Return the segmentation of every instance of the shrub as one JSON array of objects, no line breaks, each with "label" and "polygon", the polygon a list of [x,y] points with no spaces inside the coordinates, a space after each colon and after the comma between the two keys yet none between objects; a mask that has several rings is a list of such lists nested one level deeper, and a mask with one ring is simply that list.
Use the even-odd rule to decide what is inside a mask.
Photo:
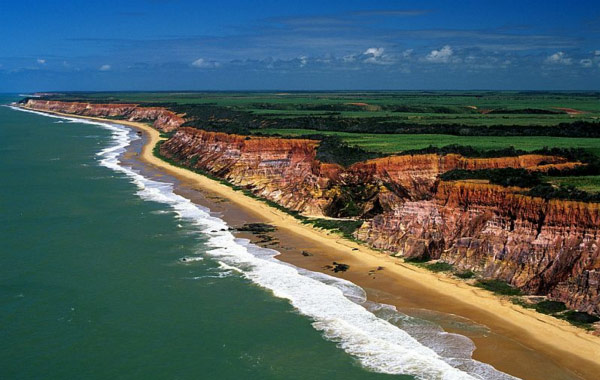
[{"label": "shrub", "polygon": [[495,279],[482,279],[478,280],[475,286],[491,291],[497,294],[514,296],[521,295],[521,291],[517,288],[513,287],[507,283],[503,281]]},{"label": "shrub", "polygon": [[431,271],[436,272],[447,272],[452,270],[454,268],[451,264],[443,262],[438,262],[434,263],[425,265],[425,268]]},{"label": "shrub", "polygon": [[361,220],[336,220],[328,219],[312,218],[303,220],[302,223],[306,224],[310,224],[315,227],[333,231],[334,232],[339,232],[345,237],[349,239],[354,239],[353,234],[364,222]]},{"label": "shrub", "polygon": [[590,324],[600,321],[600,318],[596,316],[584,312],[572,311],[573,310],[563,313],[562,317],[572,324],[577,326],[584,327],[589,327]]},{"label": "shrub", "polygon": [[552,314],[564,311],[566,308],[565,304],[563,302],[546,300],[538,303],[534,306],[535,310],[541,313],[548,314]]},{"label": "shrub", "polygon": [[474,277],[475,275],[476,274],[472,271],[468,270],[467,271],[459,272],[455,273],[455,276],[464,279],[469,279]]}]

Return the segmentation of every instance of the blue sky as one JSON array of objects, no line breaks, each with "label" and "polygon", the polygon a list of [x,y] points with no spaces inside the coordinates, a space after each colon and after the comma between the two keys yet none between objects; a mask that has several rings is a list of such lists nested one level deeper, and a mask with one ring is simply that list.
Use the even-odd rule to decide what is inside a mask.
[{"label": "blue sky", "polygon": [[511,1],[351,1],[226,1],[146,0],[112,1],[34,1],[4,1],[0,10],[0,91],[103,90],[253,90],[283,89],[294,90],[360,89],[576,89],[600,90],[600,1]]}]

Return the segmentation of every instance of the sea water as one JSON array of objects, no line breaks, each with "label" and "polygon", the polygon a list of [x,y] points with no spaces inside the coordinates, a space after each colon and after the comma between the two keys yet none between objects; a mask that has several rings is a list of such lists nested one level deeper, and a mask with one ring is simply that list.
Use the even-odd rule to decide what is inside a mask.
[{"label": "sea water", "polygon": [[[137,134],[122,125],[48,116],[0,106],[0,340],[0,378],[91,378],[272,379],[382,379],[386,378],[453,379],[505,379],[512,378],[470,358],[474,347],[469,338],[444,332],[437,325],[401,314],[392,307],[367,301],[363,290],[350,282],[295,267],[276,260],[277,251],[258,247],[231,234],[226,223],[208,210],[173,192],[173,184],[167,179],[148,178],[119,160]],[[15,100],[6,96],[1,103]]]}]

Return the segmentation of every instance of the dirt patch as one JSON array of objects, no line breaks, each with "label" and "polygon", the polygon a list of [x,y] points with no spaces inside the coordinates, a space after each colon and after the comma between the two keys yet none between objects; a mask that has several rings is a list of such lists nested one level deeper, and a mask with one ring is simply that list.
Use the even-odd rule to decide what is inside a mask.
[{"label": "dirt patch", "polygon": [[361,102],[352,102],[350,103],[345,103],[346,105],[350,105],[360,107],[367,111],[381,111],[381,106],[377,105],[370,104]]},{"label": "dirt patch", "polygon": [[570,108],[558,107],[552,107],[555,109],[563,111],[569,115],[579,115],[589,113],[587,112]]}]

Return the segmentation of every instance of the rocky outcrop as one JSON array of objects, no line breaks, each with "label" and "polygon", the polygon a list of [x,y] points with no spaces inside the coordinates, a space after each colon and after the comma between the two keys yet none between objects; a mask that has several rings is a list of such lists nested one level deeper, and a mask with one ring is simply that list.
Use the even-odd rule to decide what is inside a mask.
[{"label": "rocky outcrop", "polygon": [[178,128],[184,123],[184,118],[171,111],[161,107],[141,107],[135,104],[99,104],[79,102],[69,102],[55,101],[34,99],[30,99],[25,103],[25,107],[38,110],[64,113],[83,116],[125,119],[131,121],[152,122],[154,127],[159,130],[166,132],[172,131]]},{"label": "rocky outcrop", "polygon": [[521,168],[545,172],[551,168],[565,168],[581,164],[560,157],[529,154],[515,157],[487,158],[469,158],[454,154],[397,155],[357,163],[347,168],[339,165],[319,162],[316,158],[317,140],[285,139],[236,135],[204,131],[181,126],[185,120],[168,110],[127,104],[106,105],[29,100],[27,106],[35,109],[102,117],[122,117],[132,120],[152,120],[157,128],[167,131],[177,129],[176,133],[160,146],[162,155],[181,164],[200,170],[245,188],[264,198],[306,215],[323,216],[358,216],[367,220],[356,233],[356,237],[375,247],[390,251],[393,255],[411,258],[428,257],[450,263],[459,269],[479,271],[485,277],[504,280],[531,294],[547,295],[579,310],[600,314],[600,204],[541,199],[522,195],[522,189],[503,187],[477,181],[439,181],[440,174],[455,169]]}]

